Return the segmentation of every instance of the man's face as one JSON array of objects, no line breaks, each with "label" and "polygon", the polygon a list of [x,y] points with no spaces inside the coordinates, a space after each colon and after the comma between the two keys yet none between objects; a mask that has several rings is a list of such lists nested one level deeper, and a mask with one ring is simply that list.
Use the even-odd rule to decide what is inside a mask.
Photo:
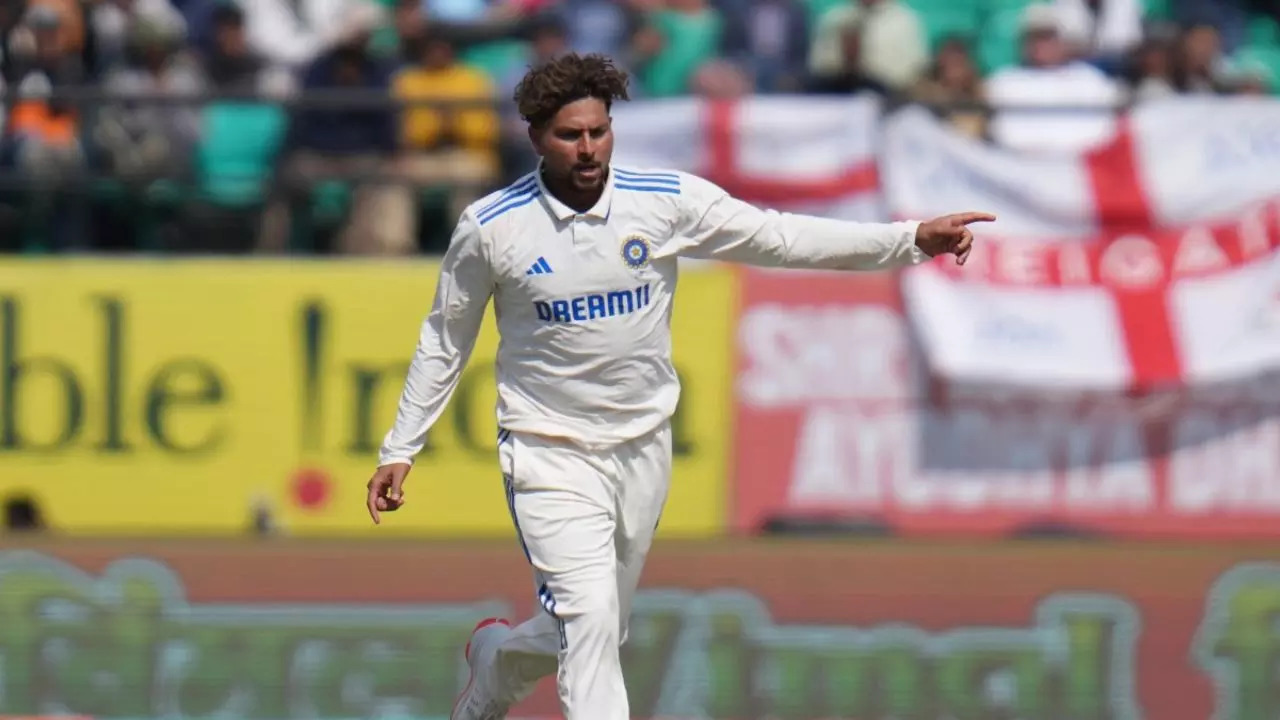
[{"label": "man's face", "polygon": [[604,102],[595,98],[584,98],[565,105],[543,128],[531,128],[530,136],[535,148],[543,159],[547,176],[559,180],[566,180],[575,190],[586,191],[596,190],[603,185],[613,148],[613,136],[609,114]]},{"label": "man's face", "polygon": [[58,25],[40,25],[35,28],[34,35],[36,43],[36,55],[42,60],[49,60],[57,58],[63,54],[63,33]]},{"label": "man's face", "polygon": [[1066,62],[1069,58],[1066,44],[1056,31],[1037,29],[1024,34],[1024,47],[1028,64],[1034,67],[1051,68],[1059,66]]},{"label": "man's face", "polygon": [[1183,41],[1183,52],[1185,64],[1196,70],[1206,70],[1211,67],[1214,61],[1221,51],[1221,39],[1216,29],[1211,26],[1200,25],[1188,30]]},{"label": "man's face", "polygon": [[422,67],[433,70],[443,70],[453,65],[454,53],[452,45],[447,41],[440,39],[432,39],[424,44],[420,58]]},{"label": "man's face", "polygon": [[239,57],[248,53],[248,44],[243,24],[238,22],[224,22],[215,27],[214,39],[219,51],[224,55],[230,57]]}]

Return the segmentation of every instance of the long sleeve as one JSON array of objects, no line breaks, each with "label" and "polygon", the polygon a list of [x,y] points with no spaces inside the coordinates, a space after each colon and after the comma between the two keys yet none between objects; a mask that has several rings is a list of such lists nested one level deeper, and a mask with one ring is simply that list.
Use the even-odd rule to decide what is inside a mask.
[{"label": "long sleeve", "polygon": [[928,257],[914,245],[919,222],[859,223],[761,209],[731,196],[722,189],[704,179],[685,174],[681,178],[681,189],[675,241],[655,252],[657,256],[672,255],[735,262],[752,265],[804,269],[859,270],[887,269],[922,263]]},{"label": "long sleeve", "polygon": [[385,437],[379,456],[379,465],[394,463],[411,463],[424,446],[426,433],[441,415],[456,387],[474,346],[493,288],[493,275],[478,226],[471,217],[464,215],[459,222],[443,260],[439,282],[432,308],[421,327],[420,335],[401,396],[394,425]]}]

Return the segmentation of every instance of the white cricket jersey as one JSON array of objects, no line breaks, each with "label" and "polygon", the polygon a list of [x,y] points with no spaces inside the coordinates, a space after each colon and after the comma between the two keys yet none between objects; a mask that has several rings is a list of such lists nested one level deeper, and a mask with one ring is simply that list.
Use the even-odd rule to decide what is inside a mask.
[{"label": "white cricket jersey", "polygon": [[443,260],[434,304],[424,322],[393,425],[383,442],[378,463],[411,462],[423,447],[427,431],[442,414],[472,350],[489,301],[492,297],[500,339],[496,360],[498,425],[505,430],[566,438],[590,448],[603,448],[635,438],[658,427],[674,413],[680,389],[672,359],[670,321],[679,256],[776,267],[858,270],[885,269],[923,262],[925,255],[914,245],[918,222],[864,224],[762,210],[732,197],[709,181],[685,172],[611,167],[598,204],[578,214],[549,194],[538,171],[470,205],[461,217]]}]

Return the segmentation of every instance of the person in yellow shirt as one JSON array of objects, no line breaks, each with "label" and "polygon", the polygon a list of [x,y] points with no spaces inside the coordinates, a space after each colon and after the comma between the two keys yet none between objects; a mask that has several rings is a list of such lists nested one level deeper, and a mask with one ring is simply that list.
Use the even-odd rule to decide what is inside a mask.
[{"label": "person in yellow shirt", "polygon": [[[411,186],[450,186],[450,212],[457,217],[466,205],[483,195],[499,177],[499,144],[500,122],[495,103],[495,85],[486,73],[457,61],[453,45],[447,37],[428,28],[410,43],[412,57],[417,61],[399,72],[393,84],[394,97],[405,104],[401,116],[403,159],[403,175]],[[406,187],[404,201],[413,203],[413,187]]]}]

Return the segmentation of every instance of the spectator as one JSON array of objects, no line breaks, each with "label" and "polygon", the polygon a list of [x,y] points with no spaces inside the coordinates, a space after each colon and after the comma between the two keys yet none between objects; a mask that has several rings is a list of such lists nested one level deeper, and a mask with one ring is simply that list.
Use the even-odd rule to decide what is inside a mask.
[{"label": "spectator", "polygon": [[1022,18],[1022,65],[1000,69],[986,80],[988,100],[996,107],[990,126],[992,138],[1003,145],[1017,150],[1078,152],[1112,139],[1115,127],[1114,109],[1121,97],[1118,86],[1095,66],[1073,58],[1062,34],[1057,13],[1051,4],[1029,5]]},{"label": "spectator", "polygon": [[700,66],[716,57],[723,35],[723,19],[717,10],[709,6],[705,0],[669,0],[667,7],[652,14],[650,32],[641,38],[642,43],[649,46],[641,49],[641,54],[648,56],[640,73],[642,84],[647,94],[656,97],[672,96],[689,92],[691,80]]},{"label": "spectator", "polygon": [[847,95],[862,92],[887,93],[888,89],[880,82],[868,76],[866,71],[860,60],[862,55],[861,50],[862,34],[857,27],[846,27],[840,37],[842,54],[840,64],[822,74],[814,75],[807,80],[805,88],[808,93]]},{"label": "spectator", "polygon": [[647,15],[645,3],[638,0],[567,0],[564,5],[570,47],[581,54],[602,53],[614,58],[619,65],[635,66],[632,57],[631,41],[645,26]]},{"label": "spectator", "polygon": [[1143,37],[1143,8],[1140,0],[1056,0],[1055,6],[1061,22],[1064,37],[1070,44],[1073,52],[1078,57],[1092,60],[1105,70],[1115,72],[1119,70],[1123,58],[1140,43]]},{"label": "spectator", "polygon": [[169,0],[101,0],[92,7],[89,19],[93,35],[93,61],[95,74],[104,74],[126,63],[127,44],[131,27],[140,20],[181,28],[183,37],[188,37],[186,20],[181,13],[170,4]]},{"label": "spectator", "polygon": [[365,27],[377,13],[378,7],[369,0],[238,0],[245,13],[249,40],[252,49],[273,63],[300,70],[307,67],[320,56],[332,50],[352,27]]},{"label": "spectator", "polygon": [[948,37],[941,42],[930,67],[923,78],[914,89],[913,96],[919,101],[930,104],[955,127],[965,133],[976,138],[986,136],[987,113],[983,107],[986,99],[982,79],[971,53],[969,43],[962,37]]},{"label": "spectator", "polygon": [[762,92],[797,92],[802,89],[809,46],[809,29],[807,13],[801,4],[790,0],[740,0],[734,11],[725,13],[726,26],[722,48],[722,54],[750,72],[756,90]]},{"label": "spectator", "polygon": [[413,62],[413,43],[425,30],[428,23],[419,0],[397,0],[392,10],[392,27],[398,39],[399,55],[401,60],[405,62]]},{"label": "spectator", "polygon": [[11,77],[8,87],[15,96],[7,126],[9,146],[14,166],[22,176],[33,214],[47,218],[51,222],[52,246],[61,249],[77,246],[82,242],[66,210],[74,195],[65,191],[77,181],[88,160],[81,138],[81,117],[73,103],[53,96],[56,92],[79,86],[84,80],[83,63],[74,48],[74,33],[65,31],[66,16],[55,7],[38,5],[30,8],[10,35],[8,60]]},{"label": "spectator", "polygon": [[[395,189],[394,205],[383,219],[383,223],[408,222],[406,227],[392,230],[395,236],[416,239],[415,206],[412,190],[414,186],[445,186],[450,188],[450,218],[459,217],[467,205],[484,193],[499,177],[498,152],[500,121],[493,104],[495,100],[493,83],[485,73],[458,62],[451,42],[440,32],[428,31],[417,40],[417,64],[402,71],[396,79],[394,89],[396,97],[407,102],[446,103],[442,105],[416,105],[404,109],[403,143],[407,153],[400,165],[409,183]],[[409,250],[406,244],[396,250]]]},{"label": "spectator", "polygon": [[1218,45],[1226,54],[1232,54],[1245,43],[1249,18],[1250,0],[1169,0],[1174,20],[1185,26],[1207,26],[1213,28],[1217,36]]},{"label": "spectator", "polygon": [[231,2],[218,5],[211,15],[211,41],[209,50],[204,55],[204,71],[209,85],[220,92],[241,93],[254,93],[261,89],[269,67],[263,58],[252,50],[249,44],[243,11]]},{"label": "spectator", "polygon": [[409,239],[396,234],[408,225],[403,222],[388,222],[384,206],[394,202],[395,188],[386,182],[386,176],[397,154],[399,130],[396,114],[390,107],[375,104],[391,92],[394,65],[369,53],[368,43],[375,27],[372,16],[364,16],[363,21],[352,25],[334,48],[317,58],[305,72],[302,84],[305,92],[333,95],[334,90],[351,94],[352,107],[335,107],[322,101],[319,106],[304,106],[293,115],[274,189],[264,212],[259,249],[274,253],[289,248],[293,219],[298,217],[316,185],[325,180],[351,181],[356,185],[348,223],[338,235],[337,250],[350,253],[368,253],[403,250]]},{"label": "spectator", "polygon": [[513,95],[516,87],[529,68],[559,57],[570,49],[567,23],[558,15],[552,13],[532,18],[527,25],[525,33],[528,39],[527,51],[524,57],[513,63],[499,76],[497,90],[498,95],[509,105],[513,104]]},{"label": "spectator", "polygon": [[65,27],[70,21],[67,14],[54,7],[45,5],[34,5],[24,14],[22,22],[11,32],[7,58],[10,69],[9,82],[20,95],[56,87],[78,86],[84,82],[85,70],[75,39],[75,34]]},{"label": "spectator", "polygon": [[[199,111],[194,105],[172,106],[155,102],[158,97],[194,97],[205,89],[197,60],[184,47],[184,27],[179,18],[170,17],[167,21],[148,18],[133,18],[127,40],[127,64],[110,72],[104,80],[103,91],[124,101],[103,106],[94,129],[94,138],[103,153],[110,172],[131,182],[144,183],[186,173],[200,130]],[[142,96],[136,103],[131,99]]]},{"label": "spectator", "polygon": [[84,15],[80,2],[76,0],[26,0],[27,14],[37,13],[57,18],[56,32],[58,36],[57,42],[66,54],[79,57],[84,50],[86,39]]},{"label": "spectator", "polygon": [[1215,26],[1207,23],[1195,23],[1186,27],[1180,35],[1174,53],[1173,81],[1177,91],[1184,94],[1219,94],[1229,91],[1229,83],[1227,79],[1228,65],[1219,32]]},{"label": "spectator", "polygon": [[1167,97],[1178,93],[1174,85],[1173,65],[1174,45],[1171,39],[1161,34],[1153,34],[1147,38],[1132,52],[1126,74],[1132,100],[1136,102],[1142,102]]},{"label": "spectator", "polygon": [[195,50],[202,52],[207,51],[212,41],[212,17],[219,8],[227,6],[238,6],[237,0],[162,0],[180,13],[186,25],[189,42]]},{"label": "spectator", "polygon": [[812,76],[822,77],[841,72],[847,56],[847,33],[858,33],[859,65],[862,75],[891,90],[903,90],[915,84],[926,69],[929,59],[929,49],[923,24],[916,12],[898,0],[851,0],[825,13],[819,22],[809,57],[809,69]]},{"label": "spectator", "polygon": [[557,15],[547,14],[530,24],[528,53],[523,62],[513,65],[500,78],[497,91],[501,124],[500,144],[504,158],[504,181],[511,182],[527,172],[537,161],[538,157],[533,149],[528,136],[527,125],[519,114],[514,102],[514,90],[530,66],[534,67],[557,57],[569,50],[568,24]]},{"label": "spectator", "polygon": [[20,5],[0,2],[0,78],[10,84],[14,79],[15,70],[12,66],[13,55],[10,45],[11,39],[16,29],[22,24],[24,17],[24,9]]}]

